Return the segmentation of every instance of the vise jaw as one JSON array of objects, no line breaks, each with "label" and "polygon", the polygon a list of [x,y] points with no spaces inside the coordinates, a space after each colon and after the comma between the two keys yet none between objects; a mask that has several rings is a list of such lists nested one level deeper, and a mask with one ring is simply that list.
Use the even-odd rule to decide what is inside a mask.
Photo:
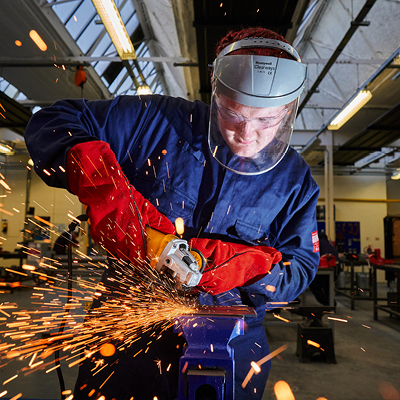
[{"label": "vise jaw", "polygon": [[233,350],[229,345],[230,340],[244,333],[244,316],[256,316],[255,311],[251,308],[239,306],[234,307],[224,306],[203,306],[198,309],[196,313],[179,317],[175,320],[175,331],[183,332],[187,345],[186,350],[180,360],[179,391],[178,400],[194,400],[200,398],[209,398],[217,400],[234,400],[235,394],[234,386],[235,366]]}]

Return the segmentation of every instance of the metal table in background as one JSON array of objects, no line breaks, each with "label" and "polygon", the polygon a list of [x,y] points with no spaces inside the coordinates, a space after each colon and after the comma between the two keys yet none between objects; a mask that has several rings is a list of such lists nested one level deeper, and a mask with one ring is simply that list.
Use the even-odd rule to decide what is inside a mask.
[{"label": "metal table in background", "polygon": [[14,251],[16,252],[0,252],[0,258],[5,259],[19,259],[19,267],[22,267],[23,263],[23,260],[27,258],[27,254],[21,251],[22,252],[18,252]]},{"label": "metal table in background", "polygon": [[[354,310],[354,305],[356,300],[373,300],[372,275],[372,269],[367,258],[364,260],[346,260],[345,262],[341,261],[342,265],[343,265],[342,270],[344,271],[345,266],[350,266],[350,287],[339,287],[335,288],[335,292],[349,298],[351,306],[351,310]],[[359,295],[357,286],[356,282],[356,278],[355,267],[364,267],[366,266],[368,267],[369,279],[369,288],[362,288],[362,292],[369,292],[369,296],[363,296]]]},{"label": "metal table in background", "polygon": [[[23,276],[16,273],[14,274],[8,271],[4,272],[0,271],[1,272],[0,277],[0,291],[9,290],[12,294],[15,289],[19,289],[22,284]],[[27,258],[27,254],[23,252],[19,251],[13,252],[0,252],[0,259],[19,259],[18,269],[22,271],[23,260]],[[0,268],[6,269],[5,267],[1,266]]]},{"label": "metal table in background", "polygon": [[[395,315],[400,317],[400,264],[390,264],[378,265],[372,264],[373,274],[373,310],[374,320],[378,320],[378,309],[386,312],[391,315]],[[392,304],[383,305],[377,303],[380,301],[386,301],[388,304],[388,298],[379,298],[377,288],[377,271],[378,269],[386,271],[390,271],[395,273],[397,284],[397,289],[396,291],[397,295],[396,302]]]}]

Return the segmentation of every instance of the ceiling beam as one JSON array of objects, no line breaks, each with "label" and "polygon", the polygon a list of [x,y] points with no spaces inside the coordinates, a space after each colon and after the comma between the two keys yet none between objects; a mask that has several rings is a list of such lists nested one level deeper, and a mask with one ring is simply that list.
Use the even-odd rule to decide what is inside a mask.
[{"label": "ceiling beam", "polygon": [[330,69],[340,55],[342,51],[358,28],[367,14],[375,3],[377,0],[367,0],[357,16],[351,23],[350,27],[339,44],[336,48],[329,60],[307,93],[300,105],[299,104],[298,114],[300,114],[305,105],[314,93],[316,92],[319,85],[324,78],[328,73]]},{"label": "ceiling beam", "polygon": [[[0,57],[0,66],[6,67],[11,64],[17,66],[23,66],[28,63],[32,65],[36,64],[61,65],[69,64],[73,63],[78,64],[89,63],[97,61],[117,62],[121,62],[121,57],[100,56],[96,57],[90,56],[76,56],[74,57],[69,57],[57,58],[56,62],[48,58],[30,57],[23,58],[21,57]],[[180,63],[188,63],[193,61],[182,57],[136,57],[137,62],[157,62]]]},{"label": "ceiling beam", "polygon": [[[76,66],[78,65],[89,66],[91,62],[102,61],[115,62],[119,62],[122,60],[118,57],[102,56],[97,57],[89,56],[78,56],[76,57],[67,57],[60,59],[55,62],[46,58],[38,58],[28,57],[24,58],[6,57],[0,57],[0,67],[51,67],[55,65]],[[151,57],[137,57],[135,61],[142,62],[164,62],[173,63],[174,66],[185,67],[189,67],[198,66],[198,62],[182,57]],[[335,64],[361,65],[382,65],[386,60],[380,59],[341,59],[335,61]],[[303,64],[326,64],[330,59],[302,59]],[[400,66],[389,66],[386,68],[400,68]]]}]

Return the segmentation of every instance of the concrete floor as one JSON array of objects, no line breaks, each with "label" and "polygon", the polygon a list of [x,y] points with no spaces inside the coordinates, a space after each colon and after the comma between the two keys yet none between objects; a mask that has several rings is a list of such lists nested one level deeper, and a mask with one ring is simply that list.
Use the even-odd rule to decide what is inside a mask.
[{"label": "concrete floor", "polygon": [[[334,322],[334,341],[337,364],[328,364],[323,360],[314,359],[309,363],[300,363],[296,354],[297,325],[283,322],[273,325],[278,320],[270,314],[266,320],[266,330],[272,352],[285,343],[289,347],[272,361],[272,368],[262,400],[275,400],[274,387],[276,382],[282,380],[287,382],[291,388],[296,400],[379,400],[400,400],[400,321],[380,311],[378,321],[373,321],[372,301],[356,301],[354,310],[350,310],[350,300],[343,296],[336,296],[337,306],[336,318],[345,319],[349,322]],[[60,399],[60,391],[56,371],[46,374],[43,370],[26,376],[20,373],[18,377],[0,388],[0,396],[8,399],[23,392],[22,399]],[[13,293],[0,293],[0,304],[6,302],[17,302],[21,309],[35,309],[31,302],[31,288],[23,288]],[[5,367],[3,359],[0,365],[0,384],[15,375],[22,365],[26,365],[26,361],[19,365],[16,361]],[[66,389],[73,389],[77,373],[77,367],[69,368],[62,363]],[[283,310],[280,315],[294,322],[299,322],[302,318]],[[307,304],[316,304],[311,293],[306,292]],[[382,296],[387,292],[386,284],[381,284],[379,289]],[[1,394],[6,389],[7,394]],[[324,322],[328,322],[324,315]]]},{"label": "concrete floor", "polygon": [[[283,323],[276,326],[266,326],[266,330],[269,341],[271,352],[285,343],[289,346],[279,357],[273,359],[271,371],[262,400],[276,400],[274,392],[274,386],[276,382],[282,380],[288,383],[296,400],[376,400],[380,399],[389,400],[400,400],[400,320],[392,317],[383,311],[379,312],[377,321],[373,321],[372,301],[355,301],[355,310],[350,310],[350,300],[343,296],[336,296],[337,305],[334,317],[347,320],[348,323],[333,321],[335,353],[337,364],[329,364],[321,359],[314,359],[309,363],[301,363],[296,355],[297,326],[293,326]],[[386,284],[380,284],[379,289],[380,296],[384,297],[387,290]],[[281,315],[293,321],[300,318],[284,311]],[[331,322],[324,315],[323,320],[327,323]],[[266,321],[273,321],[274,317],[269,316]],[[313,294],[307,292],[308,299]]]}]

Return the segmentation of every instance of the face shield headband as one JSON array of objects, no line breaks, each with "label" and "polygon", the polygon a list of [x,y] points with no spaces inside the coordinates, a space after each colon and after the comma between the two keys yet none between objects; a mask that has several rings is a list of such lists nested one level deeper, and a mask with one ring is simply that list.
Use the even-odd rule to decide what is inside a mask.
[{"label": "face shield headband", "polygon": [[[251,38],[236,42],[226,47],[214,61],[213,84],[209,130],[209,145],[211,153],[221,165],[234,172],[245,175],[255,175],[263,173],[275,167],[284,156],[288,148],[297,111],[299,97],[305,85],[307,70],[306,66],[300,62],[300,58],[295,50],[288,44],[276,40]],[[228,55],[233,51],[251,47],[262,47],[279,49],[286,52],[298,61],[268,56],[240,55]]]}]

